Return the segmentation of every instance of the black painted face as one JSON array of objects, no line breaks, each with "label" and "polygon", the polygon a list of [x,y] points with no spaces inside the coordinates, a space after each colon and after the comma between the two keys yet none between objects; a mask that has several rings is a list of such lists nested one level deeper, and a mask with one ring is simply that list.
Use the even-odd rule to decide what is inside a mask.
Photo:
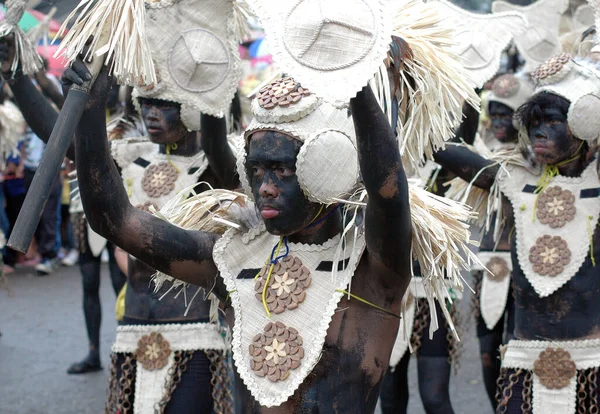
[{"label": "black painted face", "polygon": [[491,128],[497,140],[503,143],[516,142],[518,139],[518,132],[513,123],[514,110],[504,104],[498,102],[490,101],[489,106],[489,112],[491,123]]},{"label": "black painted face", "polygon": [[540,115],[533,119],[528,130],[529,137],[534,151],[539,162],[547,164],[555,164],[565,160],[574,155],[582,142],[574,137],[568,126],[566,116],[561,110],[551,107],[541,108]]},{"label": "black painted face", "polygon": [[140,98],[140,102],[142,114],[142,118],[148,132],[150,139],[153,143],[166,145],[175,143],[185,137],[188,133],[187,129],[182,122],[180,115],[180,105],[176,103],[167,101],[154,99]]},{"label": "black painted face", "polygon": [[299,232],[308,226],[318,213],[320,208],[319,204],[310,202],[304,194],[298,182],[296,174],[296,159],[302,143],[294,138],[281,133],[270,131],[260,131],[255,133],[250,137],[246,162],[246,171],[257,207],[262,215],[268,232],[275,235],[286,236]]}]

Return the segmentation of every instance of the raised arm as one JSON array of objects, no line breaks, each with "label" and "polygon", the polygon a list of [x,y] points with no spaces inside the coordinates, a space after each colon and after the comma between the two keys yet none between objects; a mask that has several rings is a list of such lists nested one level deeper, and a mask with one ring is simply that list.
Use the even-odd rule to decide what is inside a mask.
[{"label": "raised arm", "polygon": [[[96,232],[150,266],[178,279],[211,289],[215,282],[217,270],[212,259],[212,250],[217,236],[207,233],[186,231],[133,207],[130,203],[116,167],[110,155],[105,126],[105,112],[107,93],[110,84],[105,66],[92,89],[90,101],[81,119],[76,134],[76,144],[77,170],[80,193],[85,213],[90,225]],[[222,284],[217,284],[213,293],[225,298],[226,294]],[[62,79],[74,81],[73,71],[68,69]]]},{"label": "raised arm", "polygon": [[228,142],[227,135],[227,127],[225,118],[218,118],[210,115],[202,114],[201,119],[201,145],[208,159],[211,168],[218,178],[224,188],[233,190],[239,187],[239,179],[236,168],[236,158]]},{"label": "raised arm", "polygon": [[489,190],[493,184],[500,167],[493,164],[493,162],[482,157],[463,146],[453,145],[447,145],[445,150],[438,152],[434,154],[435,161],[464,180],[469,182],[473,182],[475,186],[485,190]]},{"label": "raised arm", "polygon": [[[20,67],[14,76],[9,72],[10,68],[10,63],[14,54],[14,46],[11,42],[11,39],[6,38],[0,44],[0,59],[2,63],[2,74],[9,85],[14,96],[16,102],[31,130],[43,141],[47,144],[58,117],[58,112],[55,108],[39,89],[35,86],[31,78],[23,74]],[[74,150],[72,145],[67,154],[67,158],[74,159]]]},{"label": "raised arm", "polygon": [[393,271],[393,277],[397,280],[389,282],[396,285],[400,282],[405,289],[410,279],[411,253],[410,243],[412,231],[411,226],[408,183],[402,164],[394,134],[371,89],[368,85],[350,102],[357,138],[360,170],[368,195],[368,201],[365,220],[366,229],[367,249],[371,257]]}]

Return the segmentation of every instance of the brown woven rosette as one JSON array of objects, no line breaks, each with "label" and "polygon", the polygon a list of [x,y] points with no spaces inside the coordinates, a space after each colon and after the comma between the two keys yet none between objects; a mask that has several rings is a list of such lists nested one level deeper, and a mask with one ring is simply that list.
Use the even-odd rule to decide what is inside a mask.
[{"label": "brown woven rosette", "polygon": [[149,371],[157,370],[161,369],[167,365],[169,357],[171,353],[170,344],[160,333],[153,332],[148,335],[143,336],[138,342],[138,347],[135,353],[135,357],[138,363],[142,364],[143,368]]},{"label": "brown woven rosette", "polygon": [[499,282],[503,281],[510,273],[509,267],[506,261],[499,257],[492,257],[485,266],[489,271],[487,274],[491,280]]},{"label": "brown woven rosette", "polygon": [[163,162],[159,164],[150,165],[144,172],[142,180],[142,188],[147,195],[154,198],[158,198],[170,194],[174,189],[179,174],[176,168],[168,162]]},{"label": "brown woven rosette", "polygon": [[272,82],[259,91],[258,100],[259,106],[268,110],[276,108],[278,106],[283,107],[287,107],[293,104],[300,102],[303,97],[312,94],[309,90],[296,83],[292,77],[286,77],[288,78],[279,79]]},{"label": "brown woven rosette", "polygon": [[273,322],[266,325],[263,332],[256,335],[249,346],[249,353],[252,358],[251,363],[251,368],[258,377],[267,377],[271,382],[285,381],[289,376],[291,371],[299,367],[304,356],[303,341],[297,330],[287,326],[280,322]]},{"label": "brown woven rosette", "polygon": [[[310,285],[312,280],[310,270],[303,265],[301,260],[298,257],[288,256],[275,264],[270,278],[266,294],[266,301],[269,311],[278,314],[288,310],[296,309],[306,298],[306,290]],[[262,296],[264,287],[269,273],[270,264],[264,266],[261,270],[255,285],[256,298],[262,302]]]},{"label": "brown woven rosette", "polygon": [[561,228],[575,217],[576,212],[575,201],[575,197],[571,191],[562,188],[558,186],[547,188],[538,198],[536,207],[536,215],[540,222],[548,225],[552,228]]},{"label": "brown woven rosette", "polygon": [[558,236],[545,235],[538,238],[535,245],[530,250],[529,260],[533,264],[533,268],[535,272],[541,275],[555,276],[561,273],[566,265],[570,264],[571,252],[565,240]]},{"label": "brown woven rosette", "polygon": [[572,360],[569,352],[561,348],[549,348],[541,352],[534,364],[534,373],[540,378],[540,382],[548,389],[561,389],[569,385],[570,380],[576,375],[576,365]]}]

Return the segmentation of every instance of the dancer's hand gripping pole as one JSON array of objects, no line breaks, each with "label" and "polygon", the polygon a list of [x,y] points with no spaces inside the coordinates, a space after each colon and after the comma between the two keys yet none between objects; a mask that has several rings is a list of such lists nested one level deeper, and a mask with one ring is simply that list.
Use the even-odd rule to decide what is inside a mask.
[{"label": "dancer's hand gripping pole", "polygon": [[8,242],[8,246],[13,249],[24,253],[27,252],[36,229],[38,225],[51,192],[53,182],[57,177],[79,122],[88,102],[91,89],[104,63],[103,56],[94,56],[93,62],[87,65],[93,78],[82,85],[73,84],[70,89],[48,142],[40,163],[25,199]]}]

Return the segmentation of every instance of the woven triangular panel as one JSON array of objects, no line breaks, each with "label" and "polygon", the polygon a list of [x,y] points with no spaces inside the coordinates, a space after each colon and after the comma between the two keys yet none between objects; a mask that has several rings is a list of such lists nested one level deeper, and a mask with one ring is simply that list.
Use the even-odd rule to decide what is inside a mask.
[{"label": "woven triangular panel", "polygon": [[527,6],[520,6],[509,3],[505,1],[495,1],[492,5],[492,9],[494,13],[506,12],[510,11],[519,12],[525,15],[529,24],[523,33],[515,37],[514,41],[520,53],[525,60],[525,72],[533,72],[537,67],[548,59],[561,51],[561,45],[559,39],[559,26],[561,16],[567,9],[569,4],[569,0],[539,0]]},{"label": "woven triangular panel", "polygon": [[432,6],[437,8],[444,18],[452,22],[452,26],[456,27],[456,38],[457,46],[456,50],[459,55],[464,66],[468,71],[471,78],[476,84],[480,88],[497,73],[500,67],[500,61],[502,52],[509,44],[513,37],[523,32],[527,26],[527,20],[523,14],[515,12],[508,12],[489,14],[471,13],[445,0],[439,0],[431,3]]},{"label": "woven triangular panel", "polygon": [[227,111],[241,77],[239,52],[234,33],[235,26],[232,0],[164,0],[147,5],[146,29],[157,74],[158,82],[145,88],[138,88],[135,95],[180,103],[182,120],[189,130],[200,130],[200,113],[205,113],[215,116],[221,116]]},{"label": "woven triangular panel", "polygon": [[386,56],[391,39],[391,26],[389,13],[385,13],[386,0],[254,0],[249,3],[259,17],[268,37],[274,60],[278,67],[312,90],[318,95],[333,103],[347,103],[368,81],[377,71]]}]

